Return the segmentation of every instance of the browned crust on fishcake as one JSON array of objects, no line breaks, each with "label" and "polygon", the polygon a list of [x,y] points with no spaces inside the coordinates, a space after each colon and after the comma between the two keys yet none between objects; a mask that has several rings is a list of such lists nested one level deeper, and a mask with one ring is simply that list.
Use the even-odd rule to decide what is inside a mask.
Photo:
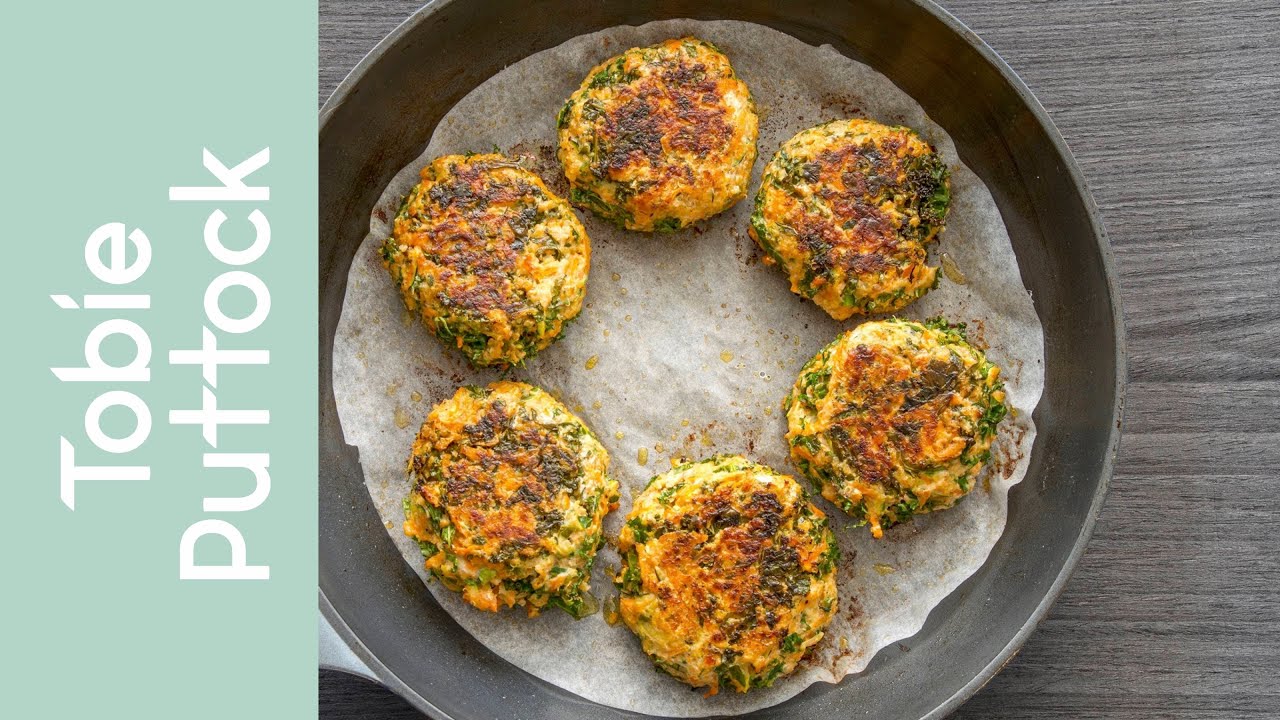
[{"label": "browned crust on fishcake", "polygon": [[405,532],[422,543],[426,567],[452,589],[461,591],[466,601],[482,609],[495,610],[501,605],[526,605],[532,615],[548,604],[558,605],[576,615],[584,612],[590,570],[602,537],[602,518],[618,504],[617,483],[607,475],[608,454],[585,426],[567,408],[541,390],[522,383],[501,381],[484,388],[463,388],[432,411],[415,440],[408,471],[415,484],[406,505]]},{"label": "browned crust on fishcake", "polygon": [[440,157],[422,170],[422,181],[411,190],[393,222],[392,236],[383,246],[383,260],[402,293],[408,308],[419,313],[427,327],[444,341],[462,349],[476,365],[516,365],[550,344],[580,309],[590,262],[590,244],[584,229],[565,201],[555,196],[536,175],[500,154]]},{"label": "browned crust on fishcake", "polygon": [[892,319],[864,323],[835,340],[806,363],[785,402],[791,455],[799,470],[813,481],[825,497],[856,518],[868,522],[873,535],[880,538],[884,528],[909,519],[914,515],[948,508],[969,492],[989,459],[998,424],[1006,414],[1005,395],[997,367],[967,341],[963,325],[951,325],[938,318],[924,323]]},{"label": "browned crust on fishcake", "polygon": [[695,687],[707,687],[712,694],[726,684],[739,691],[766,686],[792,671],[807,649],[817,643],[836,606],[835,561],[838,552],[825,518],[791,478],[737,456],[722,456],[683,465],[659,476],[636,499],[618,540],[624,565],[616,580],[621,592],[619,613],[660,668]]},{"label": "browned crust on fishcake", "polygon": [[744,197],[754,159],[758,122],[747,87],[737,78],[727,58],[710,44],[695,38],[680,38],[644,48],[634,48],[595,67],[566,104],[558,120],[560,131],[559,157],[572,187],[571,201],[629,229],[672,231],[722,211]]},{"label": "browned crust on fishcake", "polygon": [[836,319],[845,319],[855,314],[895,312],[928,291],[935,284],[937,268],[927,265],[927,247],[942,229],[949,202],[949,173],[933,148],[908,127],[889,127],[868,120],[837,121],[806,130],[786,142],[766,167],[753,214],[750,233],[766,252],[768,261],[780,264],[790,277],[793,292],[809,297]]}]

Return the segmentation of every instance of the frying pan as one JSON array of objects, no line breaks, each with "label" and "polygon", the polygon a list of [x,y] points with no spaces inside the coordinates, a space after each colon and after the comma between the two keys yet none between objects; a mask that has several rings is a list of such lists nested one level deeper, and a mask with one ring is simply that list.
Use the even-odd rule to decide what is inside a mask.
[{"label": "frying pan", "polygon": [[819,682],[785,703],[751,714],[757,718],[941,718],[988,681],[1016,652],[1057,597],[1086,543],[1105,494],[1119,440],[1125,366],[1121,312],[1105,234],[1095,206],[1064,142],[1039,103],[1000,58],[962,23],[926,0],[650,0],[629,3],[621,0],[440,0],[424,7],[381,42],[342,83],[322,109],[320,125],[319,370],[321,664],[379,681],[433,718],[552,720],[642,717],[584,700],[519,670],[480,645],[439,607],[394,546],[370,501],[355,448],[345,445],[332,390],[332,350],[349,268],[377,197],[393,175],[422,152],[441,116],[470,90],[512,62],[586,32],[668,18],[735,19],[767,25],[813,44],[827,44],[885,75],[913,97],[953,138],[962,160],[985,180],[1001,212],[1045,332],[1046,388],[1033,417],[1038,429],[1026,479],[1010,492],[1007,528],[983,567],[934,610],[918,635],[881,651],[864,672],[834,685]]}]

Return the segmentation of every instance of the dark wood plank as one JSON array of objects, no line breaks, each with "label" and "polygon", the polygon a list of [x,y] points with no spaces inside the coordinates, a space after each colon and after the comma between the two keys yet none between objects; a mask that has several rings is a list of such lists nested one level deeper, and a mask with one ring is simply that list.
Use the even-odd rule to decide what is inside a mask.
[{"label": "dark wood plank", "polygon": [[[993,46],[1037,93],[1073,149],[1101,206],[1114,249],[1128,328],[1131,367],[1125,435],[1116,477],[1091,546],[1052,613],[1014,661],[954,716],[958,718],[1280,718],[1280,555],[1275,551],[1280,522],[1274,509],[1280,456],[1280,156],[1280,4],[1237,0],[1045,0],[1015,4],[990,0],[949,0],[943,4]],[[360,57],[414,9],[415,3],[398,0],[320,0],[320,98],[325,98]],[[321,673],[321,715],[328,718],[416,718],[413,709],[375,685],[334,673]]]},{"label": "dark wood plank", "polygon": [[321,670],[320,674],[319,695],[319,717],[329,720],[420,720],[424,717],[405,701],[378,685],[360,678],[338,672]]}]

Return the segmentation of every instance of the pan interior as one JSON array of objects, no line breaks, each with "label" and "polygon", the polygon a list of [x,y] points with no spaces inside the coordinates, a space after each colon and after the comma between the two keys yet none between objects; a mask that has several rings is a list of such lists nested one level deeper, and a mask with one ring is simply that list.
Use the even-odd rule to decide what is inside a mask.
[{"label": "pan interior", "polygon": [[[356,455],[342,440],[330,385],[332,345],[349,267],[377,195],[393,174],[421,152],[440,117],[470,89],[511,62],[574,36],[612,26],[672,17],[731,18],[769,25],[812,44],[826,43],[885,74],[918,101],[952,136],[962,159],[984,178],[999,206],[1046,333],[1046,387],[1035,419],[1040,430],[1027,475],[1036,492],[1013,493],[1007,530],[985,566],[937,609],[917,636],[878,655],[866,672],[834,686],[817,685],[787,703],[758,712],[757,717],[820,717],[853,706],[872,714],[920,718],[952,705],[989,675],[1060,585],[1089,527],[1103,492],[1115,441],[1119,332],[1100,231],[1069,157],[1033,100],[970,38],[941,16],[918,5],[884,2],[832,3],[811,7],[808,17],[793,16],[769,2],[640,4],[559,2],[554,12],[529,13],[521,2],[492,2],[433,4],[392,35],[326,105],[320,136],[321,174],[321,589],[387,684],[420,706],[450,717],[624,717],[624,712],[592,705],[515,669],[472,640],[423,592],[418,577],[398,556],[370,503]],[[464,690],[503,687],[503,694]]]}]

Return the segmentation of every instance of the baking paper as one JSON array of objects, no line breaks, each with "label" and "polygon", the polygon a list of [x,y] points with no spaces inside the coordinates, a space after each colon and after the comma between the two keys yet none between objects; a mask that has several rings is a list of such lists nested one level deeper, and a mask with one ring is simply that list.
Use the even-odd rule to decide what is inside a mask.
[{"label": "baking paper", "polygon": [[[1043,387],[1043,335],[996,204],[981,180],[961,164],[949,136],[888,79],[826,46],[816,47],[764,26],[732,21],[676,20],[585,35],[511,65],[466,96],[442,119],[425,153],[396,176],[371,212],[370,232],[354,259],[334,348],[333,383],[345,438],[358,448],[370,495],[403,556],[424,578],[425,587],[457,622],[493,651],[529,673],[595,702],[650,714],[687,717],[740,713],[783,702],[815,682],[833,682],[864,669],[877,650],[918,632],[933,607],[982,565],[1005,525],[1007,492],[1023,478],[1035,433],[1031,417]],[[969,323],[970,335],[1003,370],[1012,416],[1001,425],[994,465],[957,506],[888,530],[880,541],[814,493],[814,501],[831,517],[843,557],[839,565],[840,609],[815,655],[771,688],[705,697],[655,669],[625,625],[609,626],[599,614],[577,622],[555,609],[529,619],[521,608],[492,614],[474,609],[425,573],[418,545],[403,535],[401,501],[410,488],[404,469],[411,442],[430,408],[464,384],[485,384],[501,377],[500,372],[473,370],[459,353],[444,346],[407,313],[377,254],[401,198],[434,156],[469,151],[521,154],[560,196],[568,193],[554,154],[556,113],[593,65],[628,48],[692,33],[721,47],[752,91],[761,117],[759,151],[750,192],[754,195],[764,163],[794,133],[830,119],[860,116],[912,126],[937,147],[952,169],[952,207],[934,257],[950,256],[940,286],[901,314],[921,319],[937,315]],[[739,453],[792,475],[780,405],[804,362],[858,319],[837,323],[812,303],[791,293],[783,271],[767,265],[747,233],[751,197],[729,211],[674,235],[626,232],[580,211],[595,250],[583,313],[554,345],[507,377],[539,385],[560,398],[590,426],[608,450],[622,490],[621,508],[606,519],[606,535],[615,537],[635,493],[676,458],[696,459],[719,453]],[[609,573],[618,556],[605,547],[591,583],[597,596],[614,592]]]}]

